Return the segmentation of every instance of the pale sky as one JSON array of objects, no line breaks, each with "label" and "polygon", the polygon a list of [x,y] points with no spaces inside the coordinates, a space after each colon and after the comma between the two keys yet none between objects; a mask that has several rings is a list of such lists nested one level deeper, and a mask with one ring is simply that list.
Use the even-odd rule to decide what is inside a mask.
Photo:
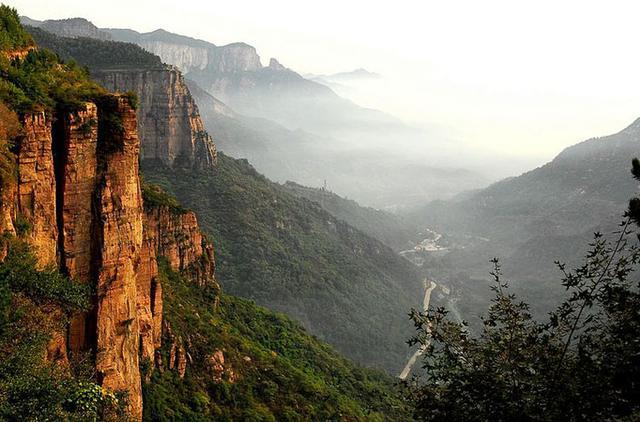
[{"label": "pale sky", "polygon": [[551,158],[563,148],[588,138],[617,132],[640,116],[640,57],[638,53],[640,1],[497,1],[493,0],[445,1],[377,1],[329,0],[314,2],[296,0],[214,1],[166,0],[140,1],[9,0],[9,4],[22,14],[38,19],[83,16],[101,27],[125,27],[144,32],[160,28],[206,40],[219,45],[242,40],[256,47],[265,65],[271,56],[300,73],[333,73],[363,67],[386,77],[370,90],[353,94],[353,98],[364,105],[388,111],[410,122],[436,130],[467,148],[539,164]]}]

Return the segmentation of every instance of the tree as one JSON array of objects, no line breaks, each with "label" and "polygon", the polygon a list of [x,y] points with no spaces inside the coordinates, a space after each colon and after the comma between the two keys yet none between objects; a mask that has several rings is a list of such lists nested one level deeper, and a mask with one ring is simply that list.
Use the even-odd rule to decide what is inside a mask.
[{"label": "tree", "polygon": [[[434,421],[529,421],[636,420],[640,415],[640,287],[635,271],[640,261],[639,238],[634,231],[640,223],[640,198],[632,198],[617,232],[609,237],[596,232],[581,266],[569,271],[564,264],[557,262],[566,292],[566,300],[543,322],[534,320],[529,313],[529,306],[509,293],[508,284],[503,279],[497,259],[493,259],[494,299],[483,321],[483,329],[478,337],[471,337],[465,325],[450,321],[444,308],[410,314],[418,333],[410,342],[427,346],[423,364],[426,373],[423,380],[414,379],[407,386],[407,397],[413,405],[416,419]],[[634,177],[640,181],[640,162],[634,158],[632,172]]]}]

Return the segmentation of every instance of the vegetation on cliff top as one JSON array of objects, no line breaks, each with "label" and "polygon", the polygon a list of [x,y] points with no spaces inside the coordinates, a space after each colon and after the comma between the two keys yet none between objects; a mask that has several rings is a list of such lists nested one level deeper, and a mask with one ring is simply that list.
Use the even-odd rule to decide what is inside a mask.
[{"label": "vegetation on cliff top", "polygon": [[3,53],[0,57],[0,100],[7,104],[13,110],[19,112],[25,112],[37,110],[52,110],[56,108],[69,109],[77,109],[86,101],[93,100],[105,94],[105,90],[89,79],[86,71],[73,62],[64,63],[54,54],[48,51],[34,48],[25,54],[13,54],[16,50],[33,45],[32,38],[20,24],[17,13],[14,9],[4,6],[0,6],[0,21],[2,25],[0,29],[0,48]]},{"label": "vegetation on cliff top", "polygon": [[146,209],[151,209],[161,207],[166,207],[171,211],[177,214],[185,214],[188,210],[180,205],[176,198],[165,191],[159,186],[147,183],[142,183],[141,186],[143,202]]},{"label": "vegetation on cliff top", "polygon": [[16,51],[25,49],[33,45],[33,40],[30,34],[22,27],[17,11],[9,6],[2,4],[0,6],[0,50],[4,52],[9,51]]},{"label": "vegetation on cliff top", "polygon": [[143,69],[164,68],[163,63],[159,57],[134,44],[112,41],[99,40],[88,38],[69,38],[59,36],[36,27],[26,27],[39,46],[55,52],[64,60],[74,60],[88,67],[91,71],[111,69]]},{"label": "vegetation on cliff top", "polygon": [[[164,319],[170,324],[172,335],[183,340],[192,359],[188,364],[184,379],[180,379],[176,371],[154,371],[149,382],[144,385],[145,420],[162,421],[185,420],[194,421],[217,420],[295,421],[310,420],[408,420],[406,409],[391,378],[378,372],[359,367],[340,356],[330,347],[311,336],[302,328],[284,315],[268,311],[246,300],[223,295],[216,310],[213,305],[217,292],[212,288],[198,286],[171,270],[167,263],[160,259],[160,274],[163,291]],[[171,338],[164,336],[161,354],[163,362],[168,362]],[[212,359],[215,352],[223,352],[224,363]]]}]

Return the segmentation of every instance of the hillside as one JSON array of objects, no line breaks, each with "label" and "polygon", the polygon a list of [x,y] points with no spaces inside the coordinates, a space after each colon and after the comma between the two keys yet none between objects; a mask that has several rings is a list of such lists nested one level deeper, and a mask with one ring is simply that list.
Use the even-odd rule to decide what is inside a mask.
[{"label": "hillside", "polygon": [[[340,356],[331,348],[310,335],[298,325],[283,315],[265,310],[246,300],[222,294],[217,310],[210,306],[214,298],[209,291],[193,285],[161,263],[161,271],[166,318],[172,328],[172,335],[190,340],[192,359],[182,380],[174,371],[155,372],[144,389],[145,420],[161,421],[180,420],[353,420],[383,421],[410,420],[391,377],[359,367]],[[166,359],[170,352],[167,347],[162,352]]]},{"label": "hillside", "polygon": [[160,58],[132,44],[121,43],[112,41],[99,40],[87,37],[74,38],[70,37],[62,37],[48,31],[46,26],[40,27],[26,26],[27,29],[35,40],[37,44],[56,53],[64,60],[74,60],[93,70],[138,68],[160,68],[164,67]]},{"label": "hillside", "polygon": [[294,182],[288,181],[282,186],[296,196],[308,199],[317,203],[325,210],[338,219],[343,221],[396,250],[402,250],[412,247],[420,240],[418,237],[419,229],[401,216],[367,207],[362,207],[356,202],[342,197],[324,188],[313,188],[300,185]]},{"label": "hillside", "polygon": [[[506,275],[514,280],[516,290],[525,296],[541,314],[549,310],[562,288],[559,282],[560,274],[554,263],[555,259],[573,264],[586,252],[586,246],[595,231],[606,233],[615,231],[630,198],[638,185],[629,175],[632,157],[640,155],[640,120],[611,136],[591,139],[568,148],[547,164],[517,177],[506,179],[481,190],[463,195],[454,200],[433,202],[408,216],[410,220],[445,234],[454,245],[451,252],[436,264],[444,270],[434,275],[468,292],[483,290],[488,276],[490,258],[496,256],[502,259]],[[476,280],[475,286],[470,286],[466,276]]]},{"label": "hillside", "polygon": [[508,247],[536,235],[552,233],[561,234],[576,234],[596,226],[622,211],[626,200],[631,196],[636,183],[628,177],[631,159],[640,149],[640,121],[636,121],[617,134],[591,139],[566,149],[548,164],[519,176],[496,183],[487,188],[455,200],[444,202],[435,202],[412,214],[418,220],[449,230],[456,226],[472,234],[492,238]]},{"label": "hillside", "polygon": [[408,311],[419,303],[421,287],[420,279],[411,264],[398,256],[388,247],[332,216],[315,203],[292,195],[256,172],[246,161],[233,159],[221,153],[216,170],[210,173],[175,171],[143,162],[143,172],[146,180],[160,185],[197,212],[203,228],[214,236],[221,282],[227,292],[255,300],[258,304],[287,314],[321,339],[330,343],[339,351],[357,362],[386,369],[394,373],[399,370],[408,351],[405,342],[412,330],[406,317]]}]

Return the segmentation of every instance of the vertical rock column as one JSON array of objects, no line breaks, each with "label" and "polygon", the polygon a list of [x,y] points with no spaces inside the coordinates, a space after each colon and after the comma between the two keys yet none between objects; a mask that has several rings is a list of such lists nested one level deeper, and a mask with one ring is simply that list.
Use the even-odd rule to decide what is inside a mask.
[{"label": "vertical rock column", "polygon": [[134,420],[140,420],[142,415],[141,381],[139,367],[139,324],[136,311],[137,307],[136,271],[140,263],[140,255],[143,242],[142,201],[138,174],[139,142],[137,134],[135,112],[124,97],[111,97],[102,102],[99,109],[98,168],[99,179],[96,200],[97,229],[96,233],[97,247],[95,256],[97,272],[96,353],[96,367],[103,386],[115,390],[124,390],[128,392],[129,409]]},{"label": "vertical rock column", "polygon": [[[56,178],[58,186],[58,214],[60,265],[61,269],[75,280],[84,283],[91,283],[92,245],[92,234],[93,220],[92,205],[97,177],[97,159],[96,155],[98,118],[96,105],[88,102],[80,111],[62,115],[59,122],[61,139],[54,143],[54,152],[56,167]],[[92,344],[96,334],[87,332],[87,314],[80,314],[72,317],[68,335],[69,350],[75,353],[88,349]]]},{"label": "vertical rock column", "polygon": [[[140,349],[141,358],[153,362],[156,348],[160,348],[160,335],[162,315],[162,300],[157,295],[161,295],[161,291],[158,277],[158,270],[155,251],[149,239],[145,234],[141,252],[140,261],[137,276],[137,315],[140,333]],[[160,328],[156,328],[157,323],[155,319],[159,319]]]},{"label": "vertical rock column", "polygon": [[56,209],[56,187],[52,149],[52,130],[51,119],[43,112],[35,112],[24,116],[23,121],[24,133],[18,140],[18,152],[17,156],[18,168],[18,215],[31,225],[26,239],[33,247],[39,265],[56,264],[57,236]]}]

